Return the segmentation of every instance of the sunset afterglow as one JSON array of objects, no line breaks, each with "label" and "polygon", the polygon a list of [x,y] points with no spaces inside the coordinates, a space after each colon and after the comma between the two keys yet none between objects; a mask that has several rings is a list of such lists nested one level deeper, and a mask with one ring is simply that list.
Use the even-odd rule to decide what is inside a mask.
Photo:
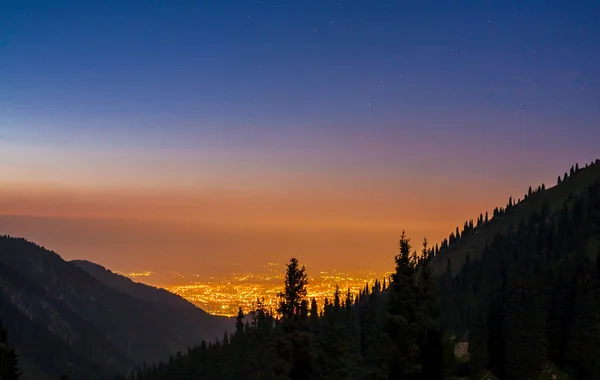
[{"label": "sunset afterglow", "polygon": [[[541,8],[535,12],[507,5],[489,5],[494,11],[448,9],[443,12],[422,4],[333,2],[273,4],[265,2],[231,6],[209,2],[172,8],[149,4],[79,4],[32,7],[17,2],[0,15],[8,32],[2,40],[0,71],[0,232],[24,237],[57,251],[66,259],[87,259],[124,273],[147,271],[229,276],[242,261],[248,273],[269,262],[284,263],[294,255],[314,271],[390,271],[400,231],[406,229],[413,238],[438,242],[465,221],[505,203],[510,195],[520,198],[530,185],[555,184],[557,168],[567,168],[574,162],[589,162],[597,157],[599,136],[597,42],[589,30],[593,12],[583,11],[577,17]],[[571,44],[548,45],[546,32],[551,27],[569,37]]]}]

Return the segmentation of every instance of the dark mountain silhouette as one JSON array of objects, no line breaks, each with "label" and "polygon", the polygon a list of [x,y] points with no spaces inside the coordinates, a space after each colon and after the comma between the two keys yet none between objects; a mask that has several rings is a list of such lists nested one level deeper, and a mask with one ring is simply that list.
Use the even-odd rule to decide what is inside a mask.
[{"label": "dark mountain silhouette", "polygon": [[208,314],[183,298],[164,289],[154,287],[134,281],[127,277],[118,274],[98,264],[84,260],[72,260],[71,263],[84,270],[97,279],[114,289],[138,299],[177,308],[190,309],[194,310],[204,318],[215,319]]},{"label": "dark mountain silhouette", "polygon": [[68,263],[57,254],[23,239],[2,236],[0,240],[0,318],[11,337],[11,342],[17,351],[33,369],[56,377],[65,373],[74,379],[86,379],[118,373],[125,373],[136,364],[163,359],[201,340],[212,340],[234,325],[227,318],[212,316],[180,298],[165,291],[132,282],[127,283],[119,276],[88,263]]}]

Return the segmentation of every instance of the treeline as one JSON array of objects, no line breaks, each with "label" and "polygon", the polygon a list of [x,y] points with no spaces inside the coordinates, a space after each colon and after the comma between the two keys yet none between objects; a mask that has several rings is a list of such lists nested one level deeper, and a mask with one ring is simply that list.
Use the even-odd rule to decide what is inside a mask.
[{"label": "treeline", "polygon": [[214,343],[203,342],[166,362],[140,368],[126,378],[130,380],[239,379],[415,379],[432,380],[445,378],[453,362],[453,348],[440,326],[437,293],[429,264],[430,256],[425,242],[421,255],[411,251],[409,239],[403,234],[400,240],[400,252],[396,258],[396,269],[388,289],[379,282],[356,295],[336,291],[331,300],[327,300],[321,310],[313,298],[310,302],[306,296],[307,275],[296,259],[292,258],[287,267],[284,287],[277,310],[272,311],[259,304],[255,312],[245,315],[239,310],[235,332]]},{"label": "treeline", "polygon": [[[510,210],[523,201],[538,193],[542,192],[546,190],[546,186],[542,183],[537,188],[530,186],[528,190],[524,195],[522,199],[520,198],[515,199],[511,196],[505,206],[494,207],[491,217],[488,212],[482,213],[475,220],[471,219],[464,222],[462,229],[457,226],[455,231],[451,232],[448,238],[446,238],[440,243],[431,248],[431,253],[436,256],[440,253],[454,246],[468,236],[474,234],[483,226],[504,215]],[[599,163],[599,159],[588,164],[586,163],[584,167],[580,168],[578,163],[572,166],[569,171],[565,172],[563,177],[558,177],[557,186],[592,165]]]},{"label": "treeline", "polygon": [[[595,241],[600,244],[600,183],[596,183],[579,199],[570,198],[557,213],[548,204],[493,240],[477,258],[467,256],[460,272],[454,275],[449,267],[446,274],[433,279],[429,263],[441,248],[429,248],[425,242],[420,253],[412,251],[408,237],[402,235],[394,273],[389,284],[377,282],[356,295],[337,291],[321,310],[314,300],[306,299],[307,276],[295,258],[288,263],[284,290],[277,310],[268,309],[258,301],[256,310],[245,316],[240,309],[234,335],[225,334],[221,341],[201,344],[162,363],[142,366],[128,376],[127,380],[196,379],[442,379],[454,374],[478,378],[491,370],[499,379],[533,379],[554,364],[578,379],[600,379],[598,366],[600,335],[600,264],[589,251]],[[445,331],[461,336],[466,333],[470,361],[457,366],[453,350],[455,342]],[[490,220],[481,214],[476,224],[470,222],[450,237],[462,239]],[[506,208],[499,208],[493,215],[497,217],[519,204],[510,198]],[[581,171],[576,164],[562,182]],[[536,190],[530,189],[524,198],[546,189],[543,184]]]},{"label": "treeline", "polygon": [[474,373],[482,373],[491,369],[496,376],[502,379],[534,379],[551,365],[558,367],[575,379],[600,379],[600,181],[588,187],[584,196],[570,200],[554,213],[547,204],[504,234],[496,237],[476,260],[468,256],[460,272],[454,277],[450,271],[441,279],[442,325],[455,331],[469,331],[470,370]]},{"label": "treeline", "polygon": [[[495,237],[477,257],[467,257],[459,273],[453,274],[450,265],[446,274],[433,279],[429,263],[441,248],[429,248],[425,242],[419,255],[412,250],[408,238],[402,235],[394,273],[389,284],[377,282],[356,295],[337,291],[322,309],[306,298],[306,273],[294,258],[289,263],[281,302],[277,310],[266,309],[259,301],[255,311],[246,315],[239,311],[235,334],[226,334],[221,341],[201,344],[162,363],[141,367],[128,376],[128,380],[192,379],[441,379],[454,375],[476,378],[491,372],[500,379],[533,379],[557,367],[577,379],[599,379],[600,374],[600,262],[596,258],[600,245],[600,181],[589,187],[582,197],[569,197],[560,210],[553,210],[546,204],[506,232]],[[457,363],[453,350],[455,342],[445,331],[468,341],[468,361]],[[476,223],[466,223],[462,232],[450,235],[463,238],[491,220],[481,214]],[[507,207],[496,209],[495,218],[521,203],[510,198]],[[525,199],[545,189],[544,185],[527,192]],[[567,179],[581,171],[576,164]]]}]

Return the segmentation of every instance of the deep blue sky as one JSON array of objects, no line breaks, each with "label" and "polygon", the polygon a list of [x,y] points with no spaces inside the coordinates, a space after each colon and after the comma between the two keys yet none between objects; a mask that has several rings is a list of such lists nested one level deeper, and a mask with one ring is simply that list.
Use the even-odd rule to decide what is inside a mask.
[{"label": "deep blue sky", "polygon": [[[69,130],[101,127],[157,134],[168,126],[191,134],[190,129],[291,128],[335,130],[396,127],[401,120],[425,124],[429,131],[460,126],[437,123],[436,113],[455,117],[468,112],[463,128],[484,128],[486,118],[532,116],[539,123],[557,123],[557,128],[595,128],[600,114],[598,85],[600,81],[600,3],[596,1],[472,1],[468,2],[378,1],[44,1],[1,1],[0,7],[0,120],[3,133],[9,126]],[[525,127],[513,121],[515,133]]]},{"label": "deep blue sky", "polygon": [[[138,250],[160,265],[165,250],[177,245],[179,253],[193,258],[196,252],[218,252],[220,257],[235,256],[242,244],[245,256],[261,255],[256,261],[285,260],[293,253],[339,263],[335,250],[356,256],[352,263],[391,258],[399,230],[406,228],[410,235],[440,239],[466,220],[505,203],[509,195],[521,196],[529,185],[554,184],[557,176],[576,161],[587,162],[600,156],[600,1],[385,1],[369,0],[119,1],[0,0],[0,217],[0,231],[25,236],[75,258],[81,251],[112,267],[139,265]],[[101,228],[88,220],[133,218],[175,222],[164,236],[137,224],[130,230],[111,224]],[[10,219],[15,215],[51,218],[39,222]],[[311,230],[302,236],[303,251],[298,253],[296,229]],[[262,233],[245,229],[261,221]],[[183,198],[182,193],[198,195],[202,200]],[[192,265],[183,256],[173,262]],[[224,230],[210,234],[205,226]]]}]

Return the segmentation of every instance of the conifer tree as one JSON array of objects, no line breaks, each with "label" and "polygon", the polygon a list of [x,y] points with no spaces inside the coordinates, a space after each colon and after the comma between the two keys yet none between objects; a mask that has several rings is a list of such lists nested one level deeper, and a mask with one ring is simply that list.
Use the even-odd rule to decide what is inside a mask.
[{"label": "conifer tree", "polygon": [[479,378],[482,376],[479,376],[489,370],[490,366],[488,348],[488,327],[482,310],[480,315],[477,320],[473,328],[469,333],[468,347],[469,357],[469,366],[472,372]]},{"label": "conifer tree", "polygon": [[299,315],[300,313],[302,300],[306,297],[307,292],[306,287],[308,283],[308,278],[304,266],[300,267],[297,259],[293,257],[287,265],[284,290],[278,294],[281,299],[277,310],[283,319],[292,319],[294,315]]},{"label": "conifer tree", "polygon": [[583,379],[595,379],[600,378],[600,337],[600,305],[597,296],[599,288],[593,272],[589,270],[590,266],[588,262],[579,266],[578,275],[574,281],[573,289],[574,301],[575,306],[573,311],[570,330],[569,330],[565,357],[567,364]]},{"label": "conifer tree", "polygon": [[543,298],[530,286],[522,284],[508,291],[505,306],[505,334],[506,372],[507,376],[512,379],[528,379],[537,377],[542,370],[545,363],[546,357],[545,322],[543,304]]},{"label": "conifer tree", "polygon": [[349,312],[351,311],[351,308],[353,304],[353,300],[352,295],[350,288],[348,288],[344,305],[345,309]]},{"label": "conifer tree", "polygon": [[451,261],[451,257],[448,257],[447,260],[446,266],[446,270],[445,281],[446,285],[449,285],[451,282],[453,278],[453,275]]},{"label": "conifer tree", "polygon": [[236,319],[236,334],[239,335],[243,333],[244,329],[244,319],[245,317],[241,307],[240,306]]},{"label": "conifer tree", "polygon": [[0,321],[0,379],[5,380],[16,380],[20,378],[21,374],[18,368],[18,356],[14,350],[14,349],[9,346],[7,340],[7,334]]},{"label": "conifer tree", "polygon": [[315,321],[318,320],[319,314],[318,306],[316,301],[314,297],[311,299],[310,318],[313,322],[317,322]]},{"label": "conifer tree", "polygon": [[415,264],[410,255],[411,248],[409,240],[403,231],[399,242],[400,252],[396,257],[396,270],[392,277],[391,291],[389,295],[388,310],[387,332],[391,342],[391,357],[389,379],[404,379],[417,378],[421,369],[419,361],[420,356],[419,341],[419,324],[418,296],[415,285]]}]

